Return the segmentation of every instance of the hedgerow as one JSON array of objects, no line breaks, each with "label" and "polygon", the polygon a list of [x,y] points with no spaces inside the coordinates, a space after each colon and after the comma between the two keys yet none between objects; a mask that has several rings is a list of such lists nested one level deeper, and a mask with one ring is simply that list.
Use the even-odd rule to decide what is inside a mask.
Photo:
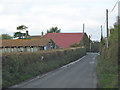
[{"label": "hedgerow", "polygon": [[114,27],[112,32],[109,37],[109,45],[108,49],[106,46],[107,46],[106,42],[106,38],[105,38],[101,41],[100,50],[100,55],[98,57],[98,64],[97,68],[98,82],[98,87],[105,88],[119,88],[118,79],[119,76],[118,71],[119,68],[118,63],[118,45],[119,47],[118,38],[118,32],[120,32],[118,28],[119,27]]},{"label": "hedgerow", "polygon": [[46,51],[32,52],[27,52],[11,53],[4,53],[2,59],[2,84],[3,88],[5,88],[15,84],[23,81],[26,80],[30,79],[38,75],[40,75],[52,70],[53,70],[62,66],[76,60],[80,58],[86,54],[86,49],[84,48],[69,48],[71,49],[66,49],[50,50]]}]

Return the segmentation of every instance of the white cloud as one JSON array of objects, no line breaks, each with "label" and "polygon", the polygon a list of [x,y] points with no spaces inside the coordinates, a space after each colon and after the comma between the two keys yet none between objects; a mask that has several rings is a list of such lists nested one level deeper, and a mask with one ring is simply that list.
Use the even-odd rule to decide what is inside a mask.
[{"label": "white cloud", "polygon": [[0,14],[4,9],[4,8],[2,4],[0,4]]},{"label": "white cloud", "polygon": [[[0,25],[0,29],[3,29],[9,33],[11,33],[15,31],[16,27],[14,26],[16,26],[18,21],[17,20],[17,16],[15,15],[0,15],[0,21],[1,19]],[[10,23],[13,22],[15,23]],[[4,32],[3,31],[3,33],[4,33]]]},{"label": "white cloud", "polygon": [[[99,36],[100,31],[99,31],[101,23],[102,24],[104,24],[105,20],[105,10],[107,7],[110,11],[112,9],[116,1],[117,0],[0,0],[0,18],[1,22],[0,23],[0,27],[1,33],[4,33],[4,31],[10,33],[14,33],[16,30],[16,26],[24,24],[29,27],[29,30],[30,34],[40,34],[41,32],[42,31],[47,32],[45,31],[53,26],[57,26],[62,29],[62,32],[82,32],[82,24],[85,23],[86,29],[85,27],[86,32],[90,35],[93,34],[92,39],[99,39],[100,35]],[[110,24],[111,26],[114,22],[117,15],[117,10],[116,8],[114,12],[110,14]]]}]

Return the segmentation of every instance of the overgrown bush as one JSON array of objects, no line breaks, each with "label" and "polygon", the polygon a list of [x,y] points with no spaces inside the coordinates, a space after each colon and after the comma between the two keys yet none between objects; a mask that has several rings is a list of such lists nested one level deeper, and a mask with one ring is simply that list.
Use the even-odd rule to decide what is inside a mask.
[{"label": "overgrown bush", "polygon": [[119,87],[118,82],[118,31],[120,32],[118,28],[114,27],[114,29],[112,33],[110,34],[109,41],[109,48],[105,47],[107,46],[106,43],[106,38],[103,39],[103,41],[101,41],[100,50],[100,55],[98,57],[98,65],[97,69],[98,79],[98,86],[102,88],[117,88]]},{"label": "overgrown bush", "polygon": [[115,45],[111,47],[110,45],[109,49],[103,48],[101,53],[102,54],[98,56],[98,66],[97,70],[98,76],[98,86],[104,88],[117,88],[118,86],[118,47],[117,49],[118,45],[117,44],[113,44]]},{"label": "overgrown bush", "polygon": [[[71,49],[67,49],[51,50],[47,51],[31,52],[27,52],[11,53],[7,53],[3,54],[2,61],[2,72],[3,84],[2,82],[3,88],[4,88],[20,82],[34,77],[38,75],[40,75],[47,72],[60,67],[64,65],[69,63],[78,59],[86,54],[86,49],[84,48],[69,48]],[[42,58],[43,57],[45,58]]]},{"label": "overgrown bush", "polygon": [[99,52],[100,44],[100,42],[98,41],[92,41],[91,46],[91,52]]}]

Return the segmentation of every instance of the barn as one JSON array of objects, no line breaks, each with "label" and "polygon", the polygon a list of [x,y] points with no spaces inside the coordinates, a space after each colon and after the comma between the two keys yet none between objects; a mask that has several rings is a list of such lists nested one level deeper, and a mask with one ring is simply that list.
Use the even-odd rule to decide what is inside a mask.
[{"label": "barn", "polygon": [[40,39],[16,39],[12,40],[14,39],[10,40],[1,40],[0,42],[2,42],[2,45],[0,47],[0,52],[33,52],[43,50],[49,50],[54,48],[55,46],[53,45],[55,45],[53,41],[50,39],[38,38]]},{"label": "barn", "polygon": [[48,33],[43,37],[46,39],[52,39],[56,44],[58,46],[61,48],[68,48],[72,45],[76,43],[79,44],[83,39],[83,35],[85,39],[85,42],[89,43],[89,41],[88,37],[86,33],[82,34],[84,33]]}]

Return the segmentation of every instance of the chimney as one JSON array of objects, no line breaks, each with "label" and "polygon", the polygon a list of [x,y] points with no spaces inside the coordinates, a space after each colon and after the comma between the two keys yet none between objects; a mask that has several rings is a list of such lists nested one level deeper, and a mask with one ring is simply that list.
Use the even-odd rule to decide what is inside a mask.
[{"label": "chimney", "polygon": [[26,31],[26,35],[28,36],[28,31]]},{"label": "chimney", "polygon": [[29,34],[28,35],[28,31],[26,31],[26,38],[28,38]]},{"label": "chimney", "polygon": [[43,37],[43,30],[41,33],[41,37]]}]

